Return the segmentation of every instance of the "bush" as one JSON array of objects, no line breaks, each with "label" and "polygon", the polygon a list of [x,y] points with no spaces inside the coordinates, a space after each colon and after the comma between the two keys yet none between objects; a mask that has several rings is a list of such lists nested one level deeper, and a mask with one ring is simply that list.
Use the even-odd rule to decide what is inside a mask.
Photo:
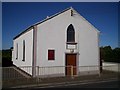
[{"label": "bush", "polygon": [[104,46],[106,47],[100,47],[100,59],[105,61],[108,62],[115,62],[120,63],[119,59],[120,61],[120,48],[117,48],[113,49],[109,46]]},{"label": "bush", "polygon": [[12,58],[12,53],[11,49],[6,49],[8,50],[2,50],[2,67],[6,67],[11,66],[13,65]]}]

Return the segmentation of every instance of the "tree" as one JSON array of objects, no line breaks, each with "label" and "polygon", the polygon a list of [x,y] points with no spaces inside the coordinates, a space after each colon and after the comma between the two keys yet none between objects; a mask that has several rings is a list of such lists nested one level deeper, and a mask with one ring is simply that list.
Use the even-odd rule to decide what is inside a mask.
[{"label": "tree", "polygon": [[120,48],[116,48],[114,49],[113,50],[113,54],[115,62],[119,62],[120,64]]},{"label": "tree", "polygon": [[6,49],[8,50],[2,50],[2,67],[6,67],[11,66],[13,65],[12,58],[12,53],[11,49]]},{"label": "tree", "polygon": [[108,62],[120,62],[120,61],[117,61],[120,59],[120,55],[119,57],[120,53],[120,48],[116,47],[118,48],[112,49],[111,46],[106,46],[104,47],[100,47],[100,59]]}]

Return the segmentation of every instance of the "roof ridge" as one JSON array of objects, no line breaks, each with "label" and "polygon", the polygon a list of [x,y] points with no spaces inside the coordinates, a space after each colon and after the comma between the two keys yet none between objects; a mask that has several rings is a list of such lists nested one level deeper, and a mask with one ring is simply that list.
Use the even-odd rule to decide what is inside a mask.
[{"label": "roof ridge", "polygon": [[17,38],[23,34],[30,30],[30,28],[31,28],[36,25],[40,24],[56,16],[68,10],[73,9],[72,7],[69,7],[57,13],[50,16],[49,17],[42,20],[32,25],[31,25],[22,32],[13,38],[13,40]]},{"label": "roof ridge", "polygon": [[70,9],[73,9],[70,7],[65,9],[61,11],[59,11],[59,12],[47,17],[47,18],[44,19],[40,21],[35,24],[32,25],[37,25],[43,22],[56,16]]}]

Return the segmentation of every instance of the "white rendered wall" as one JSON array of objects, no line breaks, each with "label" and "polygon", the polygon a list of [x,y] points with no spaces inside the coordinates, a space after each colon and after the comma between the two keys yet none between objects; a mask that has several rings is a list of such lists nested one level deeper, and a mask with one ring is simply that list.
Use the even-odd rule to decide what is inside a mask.
[{"label": "white rendered wall", "polygon": [[[76,28],[79,32],[78,37],[76,37],[80,40],[77,40],[78,44],[79,58],[79,62],[78,60],[79,66],[89,66],[87,67],[79,67],[79,71],[95,71],[93,70],[97,71],[98,70],[99,72],[99,66],[98,68],[99,64],[99,41],[98,43],[99,39],[99,32],[87,21],[82,17],[78,15],[77,14],[73,20],[74,24],[75,22]],[[90,66],[95,66],[93,67],[88,67]]]},{"label": "white rendered wall", "polygon": [[[37,45],[36,50],[37,50],[36,66],[42,67],[51,66],[65,66],[65,55],[66,53],[70,53],[70,51],[66,49],[67,29],[70,24],[71,24],[74,26],[75,32],[75,42],[77,42],[77,48],[75,51],[75,53],[79,53],[77,57],[77,66],[99,66],[99,62],[98,41],[98,31],[84,19],[80,16],[77,14],[71,16],[70,11],[72,10],[69,10],[56,16],[42,23],[37,25]],[[33,44],[33,30],[31,30],[22,35],[18,38],[14,40],[14,49],[13,54],[14,52],[13,59],[13,63],[18,66],[32,66]],[[23,40],[25,39],[27,44],[26,47],[26,60],[24,63],[22,60],[22,40]],[[55,51],[55,60],[48,60],[48,49],[54,49]],[[19,45],[19,56],[18,60],[15,59],[16,53],[15,54],[16,48],[15,48],[17,41]],[[65,73],[65,69],[63,70],[64,69],[60,70],[61,73]],[[56,72],[52,73],[55,74],[58,72],[55,69]],[[83,68],[82,71],[85,71]],[[47,72],[44,74],[48,74]],[[51,71],[50,74],[52,74]],[[79,71],[81,70],[80,68]]]},{"label": "white rendered wall", "polygon": [[[38,27],[37,34],[37,66],[43,67],[50,66],[65,66],[65,59],[66,43],[66,35],[67,27],[71,24],[70,19],[70,11],[66,11],[66,12],[59,15],[37,26]],[[55,60],[51,61],[53,60],[48,60],[48,49],[54,49],[55,51]],[[60,73],[65,74],[65,67],[64,69],[56,71],[55,73],[53,71],[53,74],[57,73],[59,74]],[[51,73],[47,72],[46,75]]]},{"label": "white rendered wall", "polygon": [[79,35],[78,37],[79,39],[78,44],[79,54],[80,52],[79,59],[79,66],[94,66],[98,65],[99,67],[99,53],[98,48],[99,50],[98,41],[98,32],[95,31],[93,27],[81,18],[77,20],[76,18],[76,26],[78,22],[79,26],[78,24]]},{"label": "white rendered wall", "polygon": [[112,71],[119,72],[119,69],[118,69],[120,65],[119,63],[109,62],[103,62],[103,70],[107,70]]},{"label": "white rendered wall", "polygon": [[[75,40],[78,44],[77,45],[77,50],[75,50],[75,53],[80,53],[79,57],[77,61],[77,65],[80,66],[99,66],[99,60],[98,43],[98,33],[96,29],[92,26],[85,20],[80,16],[76,14],[77,15],[71,16],[70,15],[70,10],[67,11],[53,18],[42,23],[37,26],[38,27],[37,34],[37,63],[36,61],[37,66],[43,67],[48,66],[65,66],[65,53],[69,53],[69,50],[66,50],[66,34],[68,26],[71,24],[74,26],[75,32]],[[48,60],[48,56],[47,53],[48,49],[54,49],[55,51],[55,60],[51,61]]]},{"label": "white rendered wall", "polygon": [[[33,57],[32,59],[33,55],[33,30],[31,30],[27,32],[22,35],[14,40],[13,43],[13,47],[14,45],[13,50],[13,56],[12,54],[13,58],[12,56],[13,64],[19,67],[26,66],[32,66]],[[21,61],[23,60],[23,40],[25,40],[25,61]],[[18,42],[18,59],[16,59],[16,45]],[[30,74],[32,74],[32,68],[30,67],[25,67],[26,68],[24,68],[26,72],[27,70],[27,68],[30,68],[29,71]]]},{"label": "white rendered wall", "polygon": [[[67,26],[71,24],[70,19],[70,11],[66,11],[66,12],[59,15],[49,20],[48,20],[37,26],[38,27],[37,34],[37,65],[41,67],[50,66],[65,66],[65,56],[66,44],[66,40],[65,33],[66,35]],[[48,60],[48,54],[47,56],[48,50],[49,49],[54,49],[55,51],[55,60],[51,61],[53,60]]]}]

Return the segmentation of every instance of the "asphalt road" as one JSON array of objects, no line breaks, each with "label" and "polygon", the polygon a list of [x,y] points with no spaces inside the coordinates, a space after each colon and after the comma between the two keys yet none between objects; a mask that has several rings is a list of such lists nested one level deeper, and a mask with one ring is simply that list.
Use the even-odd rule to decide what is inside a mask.
[{"label": "asphalt road", "polygon": [[94,83],[96,82],[92,83],[80,83],[68,85],[63,86],[59,86],[51,87],[52,88],[118,88],[119,86],[118,85],[118,81],[106,81],[104,82],[98,82]]},{"label": "asphalt road", "polygon": [[41,88],[119,88],[119,87],[118,83],[119,85],[118,80],[106,80],[108,81],[104,81],[90,82],[77,83],[67,84],[54,85],[50,85],[41,87],[37,87],[29,89],[27,90],[39,90]]},{"label": "asphalt road", "polygon": [[18,88],[12,88],[8,90],[40,90],[42,88],[112,88],[116,89],[114,88],[118,89],[119,87],[119,81],[116,79],[112,79],[114,80],[106,80],[102,81],[104,80],[100,81],[96,81],[82,82],[77,82],[66,84],[62,83],[58,84],[53,84],[41,86],[32,87]]}]

